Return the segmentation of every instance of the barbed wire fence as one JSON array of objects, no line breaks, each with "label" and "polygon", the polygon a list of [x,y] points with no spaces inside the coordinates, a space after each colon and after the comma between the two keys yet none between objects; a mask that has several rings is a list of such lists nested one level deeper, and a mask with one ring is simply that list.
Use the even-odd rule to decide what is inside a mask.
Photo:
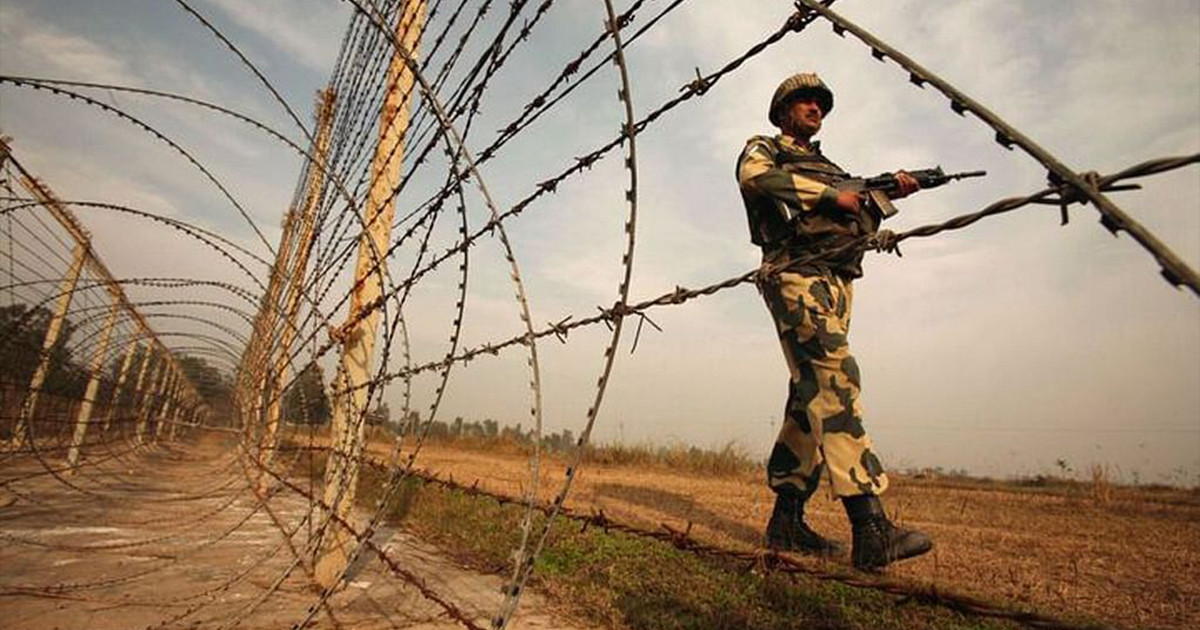
[{"label": "barbed wire fence", "polygon": [[[965,229],[984,219],[1035,205],[1059,205],[1064,223],[1069,205],[1092,205],[1112,233],[1125,232],[1154,257],[1168,281],[1200,295],[1200,278],[1174,253],[1105,195],[1140,178],[1195,165],[1200,155],[1170,156],[1104,175],[1073,170],[991,111],[929,70],[832,10],[833,1],[799,0],[784,23],[725,64],[684,84],[678,94],[639,115],[625,50],[686,3],[633,1],[622,13],[606,0],[593,37],[488,141],[479,137],[485,96],[498,89],[496,76],[561,4],[551,0],[444,4],[441,0],[350,0],[353,10],[329,82],[316,99],[311,127],[239,43],[190,2],[175,0],[184,18],[213,37],[300,132],[299,142],[254,116],[193,96],[148,87],[25,76],[0,76],[0,88],[40,92],[114,117],[125,130],[146,135],[177,153],[247,225],[258,244],[244,245],[196,222],[105,200],[60,200],[30,173],[7,143],[0,145],[0,266],[4,267],[0,349],[9,365],[0,399],[10,436],[0,485],[17,500],[50,509],[69,504],[69,497],[156,504],[153,516],[121,516],[120,523],[163,527],[170,532],[118,543],[75,545],[4,533],[3,544],[52,548],[77,555],[165,545],[172,549],[152,566],[97,579],[9,586],[4,593],[81,600],[99,589],[158,579],[233,536],[254,519],[267,519],[280,539],[208,587],[155,602],[172,612],[144,627],[158,629],[198,619],[232,591],[254,583],[255,597],[218,619],[221,628],[239,627],[298,579],[308,596],[304,614],[287,622],[300,629],[320,618],[342,628],[334,598],[360,558],[374,556],[388,572],[466,628],[504,628],[511,622],[556,518],[663,541],[685,551],[882,591],[978,615],[1047,628],[1074,628],[1069,622],[915,584],[805,565],[780,555],[722,548],[668,527],[656,531],[569,509],[566,504],[603,404],[627,317],[653,324],[648,314],[761,280],[781,269],[767,265],[694,289],[681,287],[654,297],[632,300],[638,205],[637,137],[768,50],[822,20],[864,45],[877,60],[893,62],[917,88],[931,87],[949,100],[953,112],[978,118],[1005,148],[1019,148],[1048,171],[1048,187],[885,238],[869,237],[788,263],[798,266],[853,249],[895,251],[904,241]],[[623,152],[625,236],[613,305],[539,326],[534,322],[516,248],[507,233],[515,220],[614,153]],[[523,507],[521,531],[506,585],[487,623],[438,590],[374,539],[410,478]],[[416,466],[456,371],[475,359],[514,351],[525,355],[533,450],[523,497],[509,497],[444,480]],[[235,189],[173,135],[103,95],[113,92],[209,112],[243,124],[296,154],[304,162],[277,243],[271,243]],[[612,79],[620,121],[616,134],[527,189],[508,207],[498,206],[481,169],[597,76]],[[543,383],[537,343],[550,337],[565,344],[573,330],[608,327],[593,396],[556,491],[543,503],[538,489],[552,487],[542,465]],[[122,277],[111,275],[71,208],[98,218],[117,216],[148,223],[218,256],[236,278]],[[523,332],[469,347],[463,340],[474,251],[498,245]],[[454,277],[448,343],[440,359],[416,363],[405,313],[415,290],[447,270]],[[176,493],[135,473],[176,444],[215,438],[236,438],[237,448],[204,465],[205,481]],[[401,386],[405,422],[384,457],[368,450],[367,427],[388,386]],[[304,381],[330,364],[331,431],[318,435]],[[365,516],[354,508],[363,465],[384,479]],[[423,418],[414,407],[413,381],[427,375],[437,384]],[[303,480],[292,473],[316,454],[326,461]],[[284,566],[265,583],[251,578],[271,560]],[[295,514],[279,503],[285,496],[307,507]],[[153,292],[155,299],[128,299],[125,291]],[[62,492],[45,492],[47,479]],[[230,393],[217,409],[218,391]]]}]

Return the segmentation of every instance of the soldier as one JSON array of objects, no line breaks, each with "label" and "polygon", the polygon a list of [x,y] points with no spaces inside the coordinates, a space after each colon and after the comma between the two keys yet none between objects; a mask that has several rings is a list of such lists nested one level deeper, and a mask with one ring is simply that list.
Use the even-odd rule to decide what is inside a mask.
[{"label": "soldier", "polygon": [[[770,549],[833,555],[841,546],[812,530],[804,521],[804,504],[816,489],[823,472],[827,473],[833,494],[841,498],[852,525],[852,563],[860,569],[878,569],[894,561],[927,553],[933,544],[925,534],[892,525],[878,497],[888,488],[888,479],[864,429],[859,398],[860,372],[847,344],[852,302],[852,280],[862,276],[862,251],[851,247],[805,263],[801,258],[834,249],[878,230],[878,219],[864,209],[864,200],[856,193],[838,190],[831,185],[850,176],[822,154],[819,143],[811,140],[833,107],[833,94],[816,74],[802,73],[782,81],[770,102],[769,120],[782,131],[778,136],[752,136],[739,158],[737,174],[753,242],[762,248],[765,268],[782,269],[762,278],[759,288],[774,319],[790,373],[789,392],[782,426],[767,464],[768,482],[777,498],[765,535]],[[900,190],[892,198],[906,197],[920,187],[914,178],[902,171],[895,174]]]}]

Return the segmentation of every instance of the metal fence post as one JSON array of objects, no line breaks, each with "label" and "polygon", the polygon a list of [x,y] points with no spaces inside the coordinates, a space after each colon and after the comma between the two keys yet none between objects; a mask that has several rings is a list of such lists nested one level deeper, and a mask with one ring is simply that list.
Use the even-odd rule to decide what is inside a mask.
[{"label": "metal fence post", "polygon": [[164,426],[177,403],[177,399],[179,386],[179,379],[176,371],[173,366],[168,365],[168,372],[162,397],[163,401],[158,410],[155,423],[154,434],[154,441],[157,442],[161,438]]}]

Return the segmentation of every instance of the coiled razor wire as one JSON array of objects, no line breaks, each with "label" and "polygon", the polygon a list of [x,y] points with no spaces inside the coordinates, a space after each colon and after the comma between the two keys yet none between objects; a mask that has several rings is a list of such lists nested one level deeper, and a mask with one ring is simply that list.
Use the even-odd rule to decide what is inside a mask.
[{"label": "coiled razor wire", "polygon": [[[1000,145],[1020,148],[1049,171],[1051,186],[1026,196],[999,200],[977,211],[896,234],[864,237],[835,250],[814,252],[788,265],[800,265],[854,249],[898,251],[903,241],[966,228],[985,218],[1033,205],[1057,205],[1065,222],[1070,204],[1093,204],[1109,231],[1125,230],[1156,257],[1167,280],[1200,293],[1196,273],[1103,194],[1123,182],[1196,164],[1200,154],[1152,160],[1106,176],[1074,171],[970,97],[829,8],[833,1],[796,0],[796,10],[777,30],[711,74],[699,73],[672,98],[635,118],[625,49],[684,3],[672,1],[625,38],[646,0],[635,0],[621,14],[606,0],[604,29],[475,154],[466,142],[495,77],[557,4],[514,0],[488,34],[491,0],[459,3],[432,36],[428,55],[418,62],[392,29],[409,7],[404,0],[351,0],[354,9],[328,87],[335,105],[328,148],[319,149],[319,125],[310,129],[243,48],[187,1],[175,2],[248,71],[299,129],[308,149],[254,118],[200,98],[150,88],[0,75],[0,84],[45,91],[116,116],[180,154],[232,204],[274,259],[273,263],[220,234],[185,221],[106,201],[63,201],[63,205],[136,217],[196,240],[250,280],[250,289],[207,278],[128,277],[114,280],[117,286],[189,291],[202,288],[220,292],[237,305],[189,297],[133,302],[137,317],[120,318],[121,329],[150,320],[208,327],[212,332],[161,330],[153,338],[233,369],[241,429],[189,424],[190,430],[240,438],[237,451],[227,454],[216,481],[175,496],[146,498],[164,507],[162,515],[133,522],[174,527],[173,533],[128,542],[92,545],[50,545],[5,534],[5,542],[85,553],[170,542],[203,526],[248,496],[255,501],[249,511],[199,546],[213,546],[238,531],[256,514],[265,514],[282,538],[260,555],[261,563],[286,551],[291,560],[253,600],[223,621],[222,628],[237,627],[271,598],[298,568],[315,596],[296,628],[307,626],[318,613],[341,625],[328,600],[337,587],[318,588],[310,559],[331,528],[348,532],[354,541],[347,567],[367,552],[464,627],[479,628],[475,620],[371,540],[405,480],[413,477],[524,507],[519,545],[492,629],[508,626],[556,517],[663,541],[693,553],[753,563],[769,570],[799,572],[944,606],[972,615],[998,617],[1046,628],[1072,627],[1046,616],[997,608],[959,595],[848,574],[827,574],[778,555],[733,551],[702,543],[677,530],[649,531],[573,512],[564,505],[601,407],[626,318],[648,321],[647,312],[764,279],[786,268],[770,264],[698,289],[680,288],[636,303],[629,302],[637,212],[636,137],[664,115],[710,91],[720,80],[772,46],[822,18],[869,47],[876,60],[896,62],[919,88],[929,84],[950,100],[953,112],[973,114],[993,130]],[[595,314],[573,313],[537,330],[505,224],[568,179],[581,174],[621,146],[628,175],[626,241],[617,301]],[[491,494],[436,479],[414,467],[441,405],[453,367],[515,347],[526,347],[534,434],[529,483],[522,498]],[[366,387],[366,405],[349,413],[352,432],[366,422],[368,409],[392,381],[403,381],[403,418],[410,415],[412,378],[431,371],[438,380],[427,420],[406,424],[384,462],[367,457],[361,445],[344,455],[335,444],[315,444],[310,423],[307,450],[280,447],[279,435],[268,438],[260,414],[299,381],[301,373],[340,345],[335,334],[377,314],[385,324],[382,361],[363,385],[334,384],[335,399]],[[305,158],[283,238],[275,249],[225,184],[182,144],[148,122],[80,90],[121,92],[203,108],[239,121]],[[67,449],[69,420],[38,419],[29,446],[5,452],[0,462],[31,456],[41,469],[0,478],[0,486],[35,503],[19,486],[46,477],[78,495],[100,499],[129,496],[118,488],[137,480],[124,472],[157,446],[143,443],[131,422],[149,416],[156,435],[167,420],[165,402],[136,394],[170,387],[166,371],[145,346],[135,367],[129,350],[116,380],[132,385],[131,408],[115,414],[120,421],[83,442],[90,455],[74,470],[55,461]],[[407,134],[394,150],[409,156],[389,197],[396,198],[444,146],[445,181],[395,224],[404,231],[382,250],[367,246],[368,270],[385,290],[339,327],[330,321],[352,294],[336,286],[358,248],[358,233],[372,227],[362,213],[378,177],[367,168],[389,59],[400,57],[415,81],[402,100],[416,100]],[[493,201],[478,169],[611,62],[617,67],[623,123],[615,137],[567,165],[502,212]],[[551,335],[565,343],[570,331],[601,324],[611,328],[599,379],[560,489],[547,504],[539,503],[542,386],[535,343]],[[7,283],[0,290],[29,304],[49,307],[60,296],[58,268],[69,263],[69,243],[46,226],[22,218],[40,202],[14,193],[7,177],[0,207],[7,238]],[[496,237],[507,263],[524,332],[461,349],[471,247]],[[365,528],[348,522],[311,486],[306,489],[287,477],[302,452],[351,457],[387,475]],[[461,259],[448,349],[442,359],[414,365],[403,310],[414,287],[449,260]],[[71,313],[79,332],[66,352],[80,358],[92,356],[101,342],[104,281],[82,277]],[[12,587],[12,592],[58,597],[147,580],[191,555],[185,552],[147,569],[90,581]],[[160,603],[179,610],[146,628],[165,627],[197,614],[253,574],[252,568],[232,570],[214,585]],[[447,204],[458,214],[458,241],[441,252],[430,239]],[[281,492],[296,495],[310,506],[304,518],[288,523],[269,503]],[[473,179],[490,218],[470,230],[464,187]],[[230,313],[251,331],[248,335],[203,315],[173,311],[193,307]],[[288,321],[284,297],[298,291],[304,306],[297,321]],[[392,275],[402,249],[417,250],[407,275]],[[332,506],[353,488],[342,466]],[[218,504],[197,515],[187,504],[220,497]],[[394,340],[398,339],[402,367],[388,366]],[[279,359],[293,371],[292,379],[270,373]],[[144,343],[143,333],[121,332],[118,339]],[[613,51],[591,63],[607,39]],[[291,540],[306,527],[309,536],[299,547]],[[291,459],[264,459],[264,455],[291,451]],[[264,377],[277,380],[278,386],[260,392]],[[247,485],[234,490],[236,466]],[[14,239],[14,229],[30,235],[28,242]],[[294,439],[304,430],[284,426]],[[534,512],[547,516],[535,529]],[[439,15],[439,0],[427,17]]]},{"label": "coiled razor wire", "polygon": [[[505,600],[492,624],[493,629],[502,630],[511,621],[527,582],[533,572],[535,561],[544,548],[559,509],[563,506],[582,461],[583,455],[597,418],[613,365],[622,330],[623,316],[612,320],[610,340],[605,351],[603,369],[596,386],[596,394],[587,412],[584,428],[572,453],[561,488],[553,500],[553,509],[547,513],[540,530],[534,537],[535,542],[531,553],[525,553],[525,547],[528,542],[534,508],[537,499],[536,484],[530,487],[524,520],[521,547],[514,556],[514,570],[512,579],[505,591]],[[627,303],[633,266],[637,212],[637,164],[635,123],[632,97],[625,57],[620,35],[620,26],[610,0],[605,0],[607,28],[612,37],[615,53],[614,60],[619,70],[620,80],[618,99],[623,105],[625,117],[623,128],[626,138],[627,156],[624,164],[628,174],[629,186],[625,194],[629,209],[624,228],[626,236],[626,249],[622,258],[623,276],[618,288],[618,299],[614,308],[622,307]],[[540,432],[534,447],[536,458]],[[533,344],[531,329],[528,343]]]}]

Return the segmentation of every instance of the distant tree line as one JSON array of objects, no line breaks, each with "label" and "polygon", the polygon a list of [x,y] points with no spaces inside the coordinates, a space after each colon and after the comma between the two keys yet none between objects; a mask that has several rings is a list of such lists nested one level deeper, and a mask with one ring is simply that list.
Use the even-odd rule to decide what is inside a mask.
[{"label": "distant tree line", "polygon": [[221,371],[202,358],[191,355],[183,355],[178,358],[179,365],[200,396],[209,407],[213,418],[219,423],[226,421],[232,423],[234,416],[233,391],[233,382],[232,377]]},{"label": "distant tree line", "polygon": [[[0,434],[7,434],[15,420],[34,374],[41,360],[43,344],[53,313],[46,307],[32,308],[24,303],[0,307],[0,409],[3,413]],[[64,416],[81,401],[91,375],[88,368],[89,357],[73,356],[72,341],[79,331],[77,326],[68,316],[63,321],[56,343],[49,349],[48,369],[41,390],[38,417],[59,422],[40,426],[40,430],[55,430],[53,426],[63,424]],[[111,400],[125,357],[123,352],[115,351],[101,374],[95,416],[105,412],[114,404],[120,408],[130,408],[139,402],[135,397],[134,382],[149,354],[149,343],[139,343],[133,353],[117,400]],[[232,417],[232,380],[201,357],[182,355],[176,357],[182,370],[217,417]]]},{"label": "distant tree line", "polygon": [[[283,392],[283,413],[287,422],[298,425],[325,425],[331,420],[332,405],[328,396],[322,368],[314,362],[305,366]],[[520,423],[513,426],[502,426],[494,419],[468,421],[460,416],[450,422],[435,420],[428,424],[428,436],[433,439],[450,440],[467,439],[484,440],[497,439],[520,445],[533,445],[535,431],[523,429]],[[393,421],[389,405],[383,401],[368,412],[366,418],[368,426],[388,429],[394,432],[413,434],[426,430],[426,424],[416,410],[411,410],[404,416]],[[542,447],[553,450],[564,450],[574,447],[576,438],[568,428],[559,432],[542,435]]]},{"label": "distant tree line", "polygon": [[[534,429],[524,430],[521,424],[500,426],[497,421],[489,418],[481,421],[468,421],[460,416],[449,422],[435,420],[428,424],[428,434],[430,438],[446,440],[496,440],[521,445],[532,446],[535,442],[535,433]],[[575,446],[576,438],[568,428],[561,431],[542,435],[541,442],[543,448],[555,451],[565,451]],[[398,430],[423,431],[426,423],[422,421],[418,412],[412,410],[406,420],[407,426],[402,423]]]},{"label": "distant tree line", "polygon": [[331,404],[326,394],[321,367],[314,362],[304,367],[296,376],[292,382],[283,392],[283,416],[289,423],[305,425],[322,425],[328,423],[331,417]]}]

